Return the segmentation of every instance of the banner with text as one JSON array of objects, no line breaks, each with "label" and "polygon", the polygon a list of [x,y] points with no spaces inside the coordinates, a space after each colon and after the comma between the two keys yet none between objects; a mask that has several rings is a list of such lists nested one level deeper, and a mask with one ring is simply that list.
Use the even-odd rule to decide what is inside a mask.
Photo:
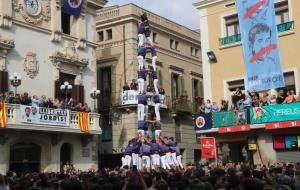
[{"label": "banner with text", "polygon": [[21,121],[25,123],[45,124],[54,125],[65,126],[69,126],[69,119],[70,117],[69,110],[63,109],[58,109],[46,108],[29,106],[21,105],[20,107],[21,117]]},{"label": "banner with text", "polygon": [[278,88],[285,86],[284,78],[281,65],[280,55],[278,38],[274,4],[273,0],[237,0],[237,6],[239,23],[242,40],[244,57],[246,66],[247,84],[249,91],[260,91]]},{"label": "banner with text", "polygon": [[201,158],[209,159],[210,158],[216,158],[216,147],[215,138],[213,137],[202,137],[200,138],[201,150]]},{"label": "banner with text", "polygon": [[[138,100],[137,95],[138,97],[138,92],[134,90],[126,90],[128,91],[123,91],[121,99],[122,101],[122,105],[131,105],[138,104]],[[160,105],[161,108],[167,108],[166,96],[164,95],[159,95],[161,104]],[[155,104],[150,97],[148,100],[148,105],[152,106],[156,105]],[[151,96],[151,95],[152,94],[148,95]]]},{"label": "banner with text", "polygon": [[252,108],[250,110],[250,116],[251,124],[259,124],[264,123],[277,122],[295,120],[300,120],[300,102],[295,102],[297,103],[284,104],[280,104],[269,106],[258,107]]}]

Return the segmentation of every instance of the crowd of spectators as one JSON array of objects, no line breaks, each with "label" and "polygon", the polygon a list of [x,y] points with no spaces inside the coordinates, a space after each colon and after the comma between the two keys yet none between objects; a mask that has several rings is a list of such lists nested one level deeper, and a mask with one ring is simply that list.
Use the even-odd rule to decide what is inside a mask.
[{"label": "crowd of spectators", "polygon": [[279,104],[283,104],[295,102],[300,102],[300,93],[299,96],[296,95],[294,90],[280,90],[275,94],[270,94],[266,93],[260,94],[256,92],[251,92],[253,93],[248,92],[244,93],[238,88],[237,88],[232,97],[232,103],[233,104],[229,105],[229,102],[225,100],[221,100],[220,107],[216,102],[212,102],[209,100],[205,100],[201,98],[197,97],[195,100],[198,106],[198,111],[204,113],[218,112],[227,111],[241,110],[248,109],[252,107],[258,107]]},{"label": "crowd of spectators", "polygon": [[81,102],[76,103],[73,98],[65,98],[61,99],[55,98],[56,99],[51,98],[47,98],[44,94],[40,98],[36,95],[31,96],[26,92],[22,94],[15,94],[12,92],[9,92],[5,93],[0,93],[0,102],[3,102],[11,104],[18,104],[30,106],[41,107],[49,108],[62,109],[69,109],[73,111],[79,111],[90,112],[91,110],[87,103],[79,103]]},{"label": "crowd of spectators", "polygon": [[0,189],[3,190],[83,190],[215,190],[300,190],[300,164],[277,164],[269,166],[261,165],[251,165],[247,162],[244,163],[208,164],[199,165],[187,164],[185,169],[179,170],[172,169],[168,170],[157,169],[150,172],[144,171],[136,171],[126,168],[117,168],[113,170],[108,169],[104,169],[97,171],[92,170],[85,172],[79,170],[75,170],[71,173],[27,173],[18,175],[13,172],[8,172],[6,176],[0,175]]}]

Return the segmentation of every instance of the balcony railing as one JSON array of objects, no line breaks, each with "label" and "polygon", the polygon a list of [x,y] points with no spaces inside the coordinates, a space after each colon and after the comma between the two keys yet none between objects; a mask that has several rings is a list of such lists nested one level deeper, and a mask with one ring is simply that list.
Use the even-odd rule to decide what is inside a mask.
[{"label": "balcony railing", "polygon": [[172,105],[167,107],[171,107],[171,110],[174,112],[178,112],[193,113],[193,108],[192,103],[191,101],[184,98],[179,98],[175,100],[172,100]]},{"label": "balcony railing", "polygon": [[[6,104],[6,110],[7,124],[8,128],[27,130],[31,130],[50,131],[69,132],[74,133],[81,133],[80,129],[78,127],[78,119],[77,112],[73,111],[70,111],[69,116],[69,123],[66,127],[66,125],[55,125],[39,123],[27,123],[22,121],[22,119],[20,105],[10,104]],[[101,131],[102,132],[100,127],[99,122],[100,115],[95,113],[89,113],[90,117],[89,116],[90,122],[90,134],[101,134]]]},{"label": "balcony railing", "polygon": [[[236,43],[241,41],[241,34],[234,34],[236,35],[229,36],[222,38],[220,38],[220,44],[221,46],[225,46],[227,45]],[[294,21],[290,21],[285,23],[279,24],[277,26],[278,33],[280,33],[292,30],[294,29]]]}]

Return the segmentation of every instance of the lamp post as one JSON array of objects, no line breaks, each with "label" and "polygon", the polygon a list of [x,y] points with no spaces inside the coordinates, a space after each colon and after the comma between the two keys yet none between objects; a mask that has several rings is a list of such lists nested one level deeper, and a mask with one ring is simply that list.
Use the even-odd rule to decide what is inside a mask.
[{"label": "lamp post", "polygon": [[69,82],[65,81],[67,82],[63,82],[65,83],[60,86],[60,90],[63,92],[65,92],[65,98],[67,98],[68,93],[71,89],[72,91],[72,86],[73,85],[69,84]]},{"label": "lamp post", "polygon": [[22,78],[19,74],[18,76],[18,73],[13,73],[13,75],[10,75],[9,79],[11,84],[11,85],[15,87],[15,94],[14,103],[16,103],[16,97],[17,91],[17,87],[21,85],[21,82]]},{"label": "lamp post", "polygon": [[100,90],[99,90],[95,88],[94,88],[90,91],[90,95],[91,97],[94,101],[94,112],[96,112],[96,100],[99,96],[100,94]]}]

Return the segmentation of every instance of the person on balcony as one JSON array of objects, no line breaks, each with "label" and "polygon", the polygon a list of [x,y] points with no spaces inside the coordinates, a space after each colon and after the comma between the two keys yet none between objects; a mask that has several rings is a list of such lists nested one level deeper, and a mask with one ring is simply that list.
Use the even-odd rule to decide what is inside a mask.
[{"label": "person on balcony", "polygon": [[27,105],[27,106],[31,105],[31,98],[26,91],[24,94],[23,92],[23,96],[21,102],[22,105]]},{"label": "person on balcony", "polygon": [[137,91],[138,89],[138,82],[137,84],[136,79],[132,79],[132,81],[130,85],[130,90],[134,90]]},{"label": "person on balcony", "polygon": [[131,90],[130,89],[130,87],[129,87],[127,82],[126,82],[123,87],[123,91]]},{"label": "person on balcony", "polygon": [[221,106],[220,110],[221,112],[224,111],[228,111],[228,102],[225,100],[221,100]]},{"label": "person on balcony", "polygon": [[275,94],[271,94],[269,98],[268,99],[268,105],[276,105],[277,104],[276,99],[276,95]]},{"label": "person on balcony", "polygon": [[245,95],[245,100],[243,102],[243,108],[245,109],[247,109],[251,108],[252,102],[251,104],[251,99],[249,95]]},{"label": "person on balcony", "polygon": [[213,102],[212,105],[212,112],[218,112],[219,110],[218,106],[216,102]]},{"label": "person on balcony", "polygon": [[282,90],[279,90],[276,100],[277,104],[282,104],[284,102],[285,98],[286,98],[284,94],[284,90],[280,89]]},{"label": "person on balcony", "polygon": [[208,98],[205,104],[205,112],[204,110],[205,114],[211,113],[212,109],[212,105],[210,100]]},{"label": "person on balcony", "polygon": [[289,92],[288,90],[287,95],[284,101],[283,100],[283,104],[287,103],[291,103],[295,101],[294,93],[293,95],[290,90]]},{"label": "person on balcony", "polygon": [[40,102],[41,102],[39,98],[37,97],[39,96],[34,95],[32,99],[32,106],[39,107],[40,106]]}]

